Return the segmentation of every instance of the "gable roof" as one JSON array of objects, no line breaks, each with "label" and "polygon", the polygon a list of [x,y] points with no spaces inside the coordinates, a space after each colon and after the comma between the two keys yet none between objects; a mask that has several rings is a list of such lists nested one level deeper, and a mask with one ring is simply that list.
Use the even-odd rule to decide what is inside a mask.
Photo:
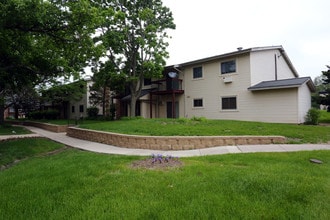
[{"label": "gable roof", "polygon": [[252,53],[253,52],[263,51],[270,50],[279,50],[282,56],[285,60],[287,63],[289,67],[296,77],[300,76],[299,75],[286,53],[283,47],[281,45],[279,46],[278,46],[256,47],[247,49],[242,49],[240,48],[236,51],[219,55],[205,58],[179,64],[175,65],[168,66],[165,68],[174,68],[174,69],[178,68],[182,68],[193,65],[196,65],[216,60],[229,58],[235,56]]},{"label": "gable roof", "polygon": [[250,91],[271,90],[274,89],[293,88],[297,88],[306,83],[312,92],[315,91],[315,86],[310,77],[302,77],[300,78],[295,78],[279,80],[265,81],[262,82],[248,88],[249,92]]}]

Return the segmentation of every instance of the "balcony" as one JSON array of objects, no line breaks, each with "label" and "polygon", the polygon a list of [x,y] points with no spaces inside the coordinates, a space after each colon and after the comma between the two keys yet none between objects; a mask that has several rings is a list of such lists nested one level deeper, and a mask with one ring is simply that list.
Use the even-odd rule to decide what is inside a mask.
[{"label": "balcony", "polygon": [[184,90],[182,88],[182,79],[172,78],[169,78],[165,79],[154,81],[151,83],[157,85],[156,90],[151,93],[157,95],[178,94],[183,94],[184,92]]}]

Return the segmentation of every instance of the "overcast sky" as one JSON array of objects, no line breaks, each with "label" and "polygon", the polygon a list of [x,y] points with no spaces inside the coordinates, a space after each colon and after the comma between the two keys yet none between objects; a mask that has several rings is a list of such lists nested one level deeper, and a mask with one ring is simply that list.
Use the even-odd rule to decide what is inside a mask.
[{"label": "overcast sky", "polygon": [[330,0],[278,0],[274,1],[260,0],[231,0],[227,1],[221,0],[163,0],[163,4],[171,9],[177,29],[169,32],[172,37],[169,48],[170,57],[167,61],[167,65],[177,64],[198,59],[230,52],[236,51],[238,47],[249,48],[253,47],[272,46],[282,45],[300,76],[311,76],[313,79],[326,69],[325,65],[330,65]]}]

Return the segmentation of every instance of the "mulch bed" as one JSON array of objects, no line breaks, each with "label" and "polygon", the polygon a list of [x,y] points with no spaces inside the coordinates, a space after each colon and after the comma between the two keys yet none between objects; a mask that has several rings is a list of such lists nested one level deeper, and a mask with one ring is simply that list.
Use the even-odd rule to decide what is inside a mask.
[{"label": "mulch bed", "polygon": [[135,161],[130,165],[134,168],[154,169],[160,169],[177,168],[182,167],[184,164],[177,158],[170,159],[167,161],[156,161],[152,158],[147,158],[147,159]]}]

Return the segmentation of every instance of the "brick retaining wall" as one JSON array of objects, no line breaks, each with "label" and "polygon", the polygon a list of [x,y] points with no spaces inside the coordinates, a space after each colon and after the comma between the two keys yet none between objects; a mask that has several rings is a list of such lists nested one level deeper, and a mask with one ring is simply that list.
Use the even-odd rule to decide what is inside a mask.
[{"label": "brick retaining wall", "polygon": [[50,131],[59,133],[62,132],[66,132],[68,127],[67,125],[57,125],[45,123],[41,123],[35,122],[26,121],[25,123],[24,121],[24,125],[37,127],[40,128]]},{"label": "brick retaining wall", "polygon": [[183,150],[198,149],[218,146],[237,145],[251,145],[268,144],[285,143],[286,139],[282,136],[150,136],[128,135],[84,129],[72,127],[67,127],[67,135],[75,138],[117,146],[119,147],[158,150]]}]

